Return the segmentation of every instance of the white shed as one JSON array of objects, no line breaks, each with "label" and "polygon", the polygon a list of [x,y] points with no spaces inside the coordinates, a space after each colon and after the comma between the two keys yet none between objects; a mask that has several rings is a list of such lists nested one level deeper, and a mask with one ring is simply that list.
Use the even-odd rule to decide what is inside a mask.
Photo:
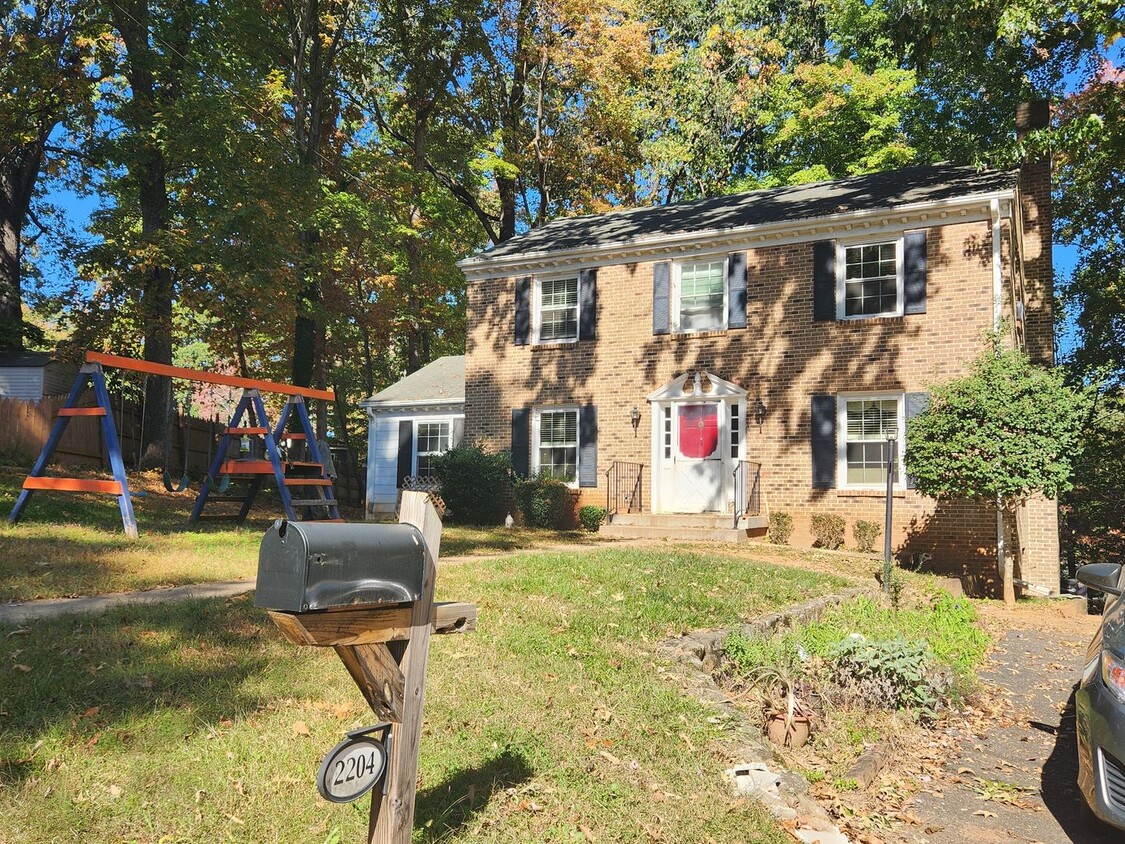
[{"label": "white shed", "polygon": [[369,423],[366,492],[366,512],[368,517],[393,512],[403,480],[409,476],[425,476],[430,474],[429,465],[431,458],[458,444],[464,433],[465,355],[441,357],[360,403],[367,411]]},{"label": "white shed", "polygon": [[75,365],[52,360],[49,355],[32,351],[0,351],[0,397],[28,401],[38,401],[45,396],[64,395],[70,391],[78,370]]}]

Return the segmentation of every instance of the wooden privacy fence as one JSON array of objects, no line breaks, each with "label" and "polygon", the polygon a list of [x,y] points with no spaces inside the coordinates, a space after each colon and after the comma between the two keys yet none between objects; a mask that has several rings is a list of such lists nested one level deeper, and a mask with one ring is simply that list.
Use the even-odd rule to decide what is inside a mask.
[{"label": "wooden privacy fence", "polygon": [[[0,451],[5,452],[3,459],[8,462],[18,458],[24,463],[20,468],[27,468],[44,447],[59,409],[65,404],[66,396],[52,396],[34,402],[0,397]],[[187,470],[193,480],[201,478],[209,469],[209,440],[212,457],[219,436],[228,422],[224,419],[214,420],[175,416],[172,432],[172,452],[168,467],[170,474],[177,480],[183,471],[185,436],[188,451]],[[73,417],[69,424],[54,455],[54,462],[65,465],[78,465],[107,468],[109,464],[97,417]],[[111,404],[126,467],[134,470],[139,464],[143,404],[111,394]],[[363,481],[354,458],[333,446],[334,463],[339,476],[335,486],[337,496],[345,503],[360,502],[363,491]]]}]

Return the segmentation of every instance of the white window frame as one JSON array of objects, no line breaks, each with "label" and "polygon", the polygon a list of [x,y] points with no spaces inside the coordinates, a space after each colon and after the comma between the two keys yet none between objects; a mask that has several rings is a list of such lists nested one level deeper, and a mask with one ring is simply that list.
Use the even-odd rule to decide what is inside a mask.
[{"label": "white window frame", "polygon": [[[705,255],[677,260],[673,264],[670,288],[672,330],[676,333],[701,333],[709,331],[724,331],[728,329],[729,313],[729,256],[709,256]],[[713,328],[700,328],[686,329],[681,326],[681,276],[684,265],[703,264],[704,263],[721,263],[723,293],[722,310],[720,324]]]},{"label": "white window frame", "polygon": [[905,391],[874,391],[864,392],[838,393],[836,397],[837,465],[838,489],[885,489],[885,477],[879,483],[867,484],[850,484],[847,480],[847,401],[870,400],[895,400],[897,408],[897,470],[893,485],[897,488],[905,488]]},{"label": "white window frame", "polygon": [[[579,272],[560,272],[533,277],[532,332],[532,344],[552,344],[577,343],[581,334],[582,306],[582,284]],[[575,334],[573,338],[556,338],[544,340],[540,338],[542,323],[542,285],[544,281],[571,280],[575,280],[576,286],[576,323]]]},{"label": "white window frame", "polygon": [[441,454],[446,452],[430,452],[420,453],[419,448],[419,436],[420,426],[428,424],[447,424],[448,428],[447,450],[452,447],[452,441],[455,417],[429,417],[414,420],[413,439],[412,448],[413,452],[412,461],[412,474],[418,477],[419,473],[418,465],[419,459],[423,454],[430,455]]},{"label": "white window frame", "polygon": [[566,484],[570,489],[578,489],[581,470],[581,411],[578,405],[562,405],[560,406],[546,406],[533,408],[531,424],[531,440],[530,473],[532,477],[537,477],[540,471],[540,447],[541,415],[545,413],[570,412],[575,413],[575,476],[573,481]]},{"label": "white window frame", "polygon": [[[836,273],[836,311],[837,319],[847,321],[899,316],[904,314],[905,265],[904,260],[904,234],[896,237],[874,239],[859,239],[837,240],[835,265]],[[890,243],[895,244],[896,260],[896,304],[894,310],[871,314],[845,315],[846,305],[846,259],[847,249],[868,246],[876,246]]]}]

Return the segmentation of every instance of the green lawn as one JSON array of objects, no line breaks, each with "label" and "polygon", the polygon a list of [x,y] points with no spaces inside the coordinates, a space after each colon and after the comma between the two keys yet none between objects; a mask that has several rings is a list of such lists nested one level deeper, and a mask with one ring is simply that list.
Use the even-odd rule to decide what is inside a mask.
[{"label": "green lawn", "polygon": [[[131,474],[130,487],[146,493],[133,499],[141,537],[134,542],[124,537],[119,510],[113,496],[35,492],[18,526],[6,522],[25,475],[21,472],[0,470],[0,603],[144,589],[255,577],[258,547],[264,530],[281,512],[280,503],[268,489],[261,494],[244,528],[229,522],[204,522],[194,530],[187,525],[198,488],[177,495],[165,492],[158,473]],[[484,554],[560,544],[597,544],[597,536],[582,532],[448,526],[443,533],[443,555]],[[361,510],[343,511],[348,520],[362,520]]]},{"label": "green lawn", "polygon": [[[439,573],[438,598],[474,601],[481,610],[477,632],[433,639],[421,757],[416,841],[552,841],[784,842],[788,837],[751,805],[732,799],[720,773],[727,761],[712,749],[723,731],[709,710],[662,677],[652,646],[669,633],[728,624],[829,590],[842,581],[816,573],[761,565],[713,551],[670,549],[590,549],[566,554],[542,553],[448,567]],[[25,630],[0,629],[0,842],[363,841],[368,801],[337,807],[319,799],[313,781],[320,758],[348,729],[374,721],[333,653],[285,644],[262,612],[246,598],[117,610],[101,617],[60,619]]]}]

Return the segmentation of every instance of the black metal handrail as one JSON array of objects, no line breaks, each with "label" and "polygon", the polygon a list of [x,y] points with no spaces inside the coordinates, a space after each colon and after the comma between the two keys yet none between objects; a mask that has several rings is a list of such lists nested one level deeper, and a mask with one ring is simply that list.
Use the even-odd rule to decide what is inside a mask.
[{"label": "black metal handrail", "polygon": [[618,512],[635,513],[643,512],[643,480],[644,464],[614,461],[606,472],[607,484],[607,504],[606,509],[607,521]]},{"label": "black metal handrail", "polygon": [[747,516],[756,516],[760,514],[761,508],[761,464],[744,460],[739,460],[733,472],[735,503],[734,526],[737,528],[740,519]]}]

